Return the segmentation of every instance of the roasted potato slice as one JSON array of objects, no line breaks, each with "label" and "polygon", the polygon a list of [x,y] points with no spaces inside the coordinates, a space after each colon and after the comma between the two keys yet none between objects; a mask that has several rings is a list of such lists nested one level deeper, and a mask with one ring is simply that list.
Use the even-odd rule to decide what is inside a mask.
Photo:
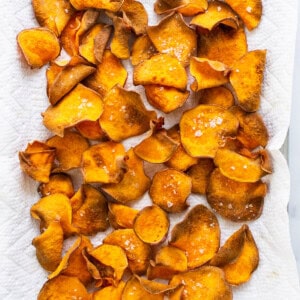
[{"label": "roasted potato slice", "polygon": [[88,8],[92,8],[106,10],[114,12],[117,12],[120,8],[122,4],[123,1],[119,0],[113,0],[115,1],[107,0],[70,0],[70,2],[74,8],[75,8],[78,10],[84,10]]},{"label": "roasted potato slice", "polygon": [[131,62],[134,67],[143,61],[148,59],[154,54],[157,52],[154,46],[148,36],[147,34],[140,36],[134,41],[132,48],[131,57]]},{"label": "roasted potato slice", "polygon": [[199,104],[213,105],[217,105],[227,109],[233,106],[235,102],[234,97],[231,91],[225,87],[223,86],[218,86],[220,87],[215,87],[207,89],[202,90],[201,93],[200,97]]},{"label": "roasted potato slice", "polygon": [[109,212],[108,214],[110,223],[111,224],[113,228],[118,229],[133,228],[133,226],[134,220],[138,212],[139,211],[135,209],[125,205],[114,203],[110,203],[108,204]]},{"label": "roasted potato slice", "polygon": [[105,140],[107,139],[107,135],[104,132],[100,126],[99,121],[100,120],[95,120],[97,121],[83,121],[79,123],[75,126],[78,132],[84,137],[91,140]]},{"label": "roasted potato slice", "polygon": [[94,292],[92,298],[92,300],[102,300],[106,299],[117,300],[122,300],[122,296],[124,287],[125,287],[125,282],[121,280],[117,286],[109,286],[105,287],[100,290]]}]

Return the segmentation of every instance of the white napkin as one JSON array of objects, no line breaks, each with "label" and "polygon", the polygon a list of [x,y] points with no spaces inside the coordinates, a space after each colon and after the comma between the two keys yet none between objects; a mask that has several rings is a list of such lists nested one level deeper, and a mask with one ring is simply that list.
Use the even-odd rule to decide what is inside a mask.
[{"label": "white napkin", "polygon": [[[15,1],[11,0],[2,0],[0,14],[0,85],[1,89],[0,98],[0,170],[1,174],[0,207],[1,216],[0,221],[0,296],[1,300],[35,299],[47,276],[37,262],[34,248],[31,244],[32,239],[39,234],[37,223],[30,218],[29,210],[31,205],[39,199],[36,189],[38,184],[20,172],[17,152],[25,148],[28,142],[35,139],[42,140],[50,135],[42,125],[41,113],[48,105],[45,89],[46,85],[45,68],[31,71],[22,58],[16,44],[16,35],[21,29],[37,26],[33,16],[30,0]],[[261,112],[267,124],[271,138],[268,147],[272,152],[274,163],[274,175],[265,178],[269,185],[269,192],[265,200],[265,207],[261,218],[249,224],[260,250],[260,265],[248,283],[234,289],[234,299],[293,300],[300,299],[300,291],[295,260],[291,249],[288,225],[287,204],[289,196],[289,172],[285,161],[278,149],[282,146],[288,128],[291,103],[291,88],[297,16],[297,0],[263,0],[264,14],[259,28],[248,34],[249,50],[258,49],[268,49],[267,66],[263,91]],[[219,219],[222,230],[222,243],[241,225]],[[155,24],[157,19],[153,15],[153,1],[142,0],[150,15],[150,24]],[[189,204],[206,203],[205,198],[193,196],[189,198]],[[147,195],[136,205],[140,207],[150,200]],[[127,147],[136,142],[133,138],[126,142]],[[130,77],[126,87],[133,88]],[[98,235],[93,241],[101,241],[102,235]],[[177,112],[171,122],[178,118]],[[141,91],[140,87],[133,89]]]}]

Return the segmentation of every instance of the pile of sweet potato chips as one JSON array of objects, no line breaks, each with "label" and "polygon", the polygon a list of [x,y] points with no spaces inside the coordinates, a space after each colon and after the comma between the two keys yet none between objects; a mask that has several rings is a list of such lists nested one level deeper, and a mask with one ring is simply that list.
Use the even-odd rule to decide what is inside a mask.
[{"label": "pile of sweet potato chips", "polygon": [[[262,5],[260,0],[230,0],[222,1],[192,0],[157,0],[154,4],[155,13],[164,16],[156,26],[148,26],[148,16],[142,2],[131,0],[32,0],[35,17],[41,27],[23,30],[16,39],[29,67],[38,68],[48,64],[46,73],[49,107],[42,114],[44,126],[54,135],[45,141],[33,141],[19,155],[22,170],[39,183],[38,189],[41,199],[31,207],[31,216],[39,221],[41,234],[32,241],[40,265],[49,272],[48,280],[41,289],[37,299],[101,299],[126,300],[233,299],[232,286],[248,282],[259,263],[259,252],[250,229],[245,223],[220,246],[221,230],[217,216],[236,222],[252,221],[260,217],[267,189],[262,177],[272,172],[270,156],[265,148],[268,142],[268,131],[259,113],[261,92],[266,58],[266,50],[248,51],[245,26],[250,31],[258,26],[262,13]],[[182,113],[179,123],[170,128],[164,128],[164,121],[190,102],[193,97],[198,103]],[[132,76],[134,85],[143,85],[146,97],[124,87],[128,76]],[[206,196],[207,205],[200,204],[189,208],[189,197],[192,193]],[[148,192],[153,204],[137,210],[134,205]],[[108,232],[101,244],[93,245],[89,237],[104,231]],[[122,143],[127,138],[142,136],[132,148],[126,149]],[[186,212],[183,220],[171,228],[172,214]],[[129,58],[134,72],[128,72],[121,61]],[[160,170],[150,176],[147,167],[160,164]],[[69,56],[70,60],[58,60],[62,48]],[[81,185],[76,191],[73,175],[81,178]],[[66,243],[74,235],[73,244],[66,250]],[[189,77],[195,79],[189,86]]]}]

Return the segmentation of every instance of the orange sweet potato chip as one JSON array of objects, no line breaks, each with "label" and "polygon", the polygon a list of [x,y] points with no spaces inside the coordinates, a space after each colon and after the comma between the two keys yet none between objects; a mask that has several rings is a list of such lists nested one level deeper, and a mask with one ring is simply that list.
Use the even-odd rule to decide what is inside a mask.
[{"label": "orange sweet potato chip", "polygon": [[221,106],[226,109],[227,109],[233,106],[235,102],[234,103],[234,98],[232,92],[228,89],[226,87],[221,86],[202,90],[201,93],[199,101],[200,104],[216,105]]},{"label": "orange sweet potato chip", "polygon": [[118,11],[121,6],[123,1],[119,0],[113,0],[115,1],[107,0],[70,0],[70,2],[74,8],[75,7],[78,10],[84,10],[88,8],[90,8],[101,9],[115,12]]},{"label": "orange sweet potato chip", "polygon": [[138,212],[139,211],[135,209],[125,205],[114,203],[109,203],[108,206],[109,210],[108,217],[109,215],[109,220],[112,227],[116,229],[133,228],[133,226],[134,220]]},{"label": "orange sweet potato chip", "polygon": [[133,45],[132,47],[131,58],[131,62],[134,67],[144,60],[146,60],[150,58],[155,52],[156,54],[156,50],[154,46],[148,36],[147,34],[140,36],[135,40]]},{"label": "orange sweet potato chip", "polygon": [[100,120],[95,120],[97,121],[83,121],[79,123],[75,126],[78,132],[84,137],[91,140],[106,140],[107,138],[106,134],[104,132],[100,126],[99,121]]},{"label": "orange sweet potato chip", "polygon": [[104,52],[106,48],[108,42],[110,38],[112,30],[112,26],[110,26],[106,25],[95,37],[94,44],[94,54],[97,63],[101,63],[103,58]]},{"label": "orange sweet potato chip", "polygon": [[125,286],[125,282],[121,280],[117,286],[108,286],[101,289],[93,293],[92,300],[100,300],[109,299],[118,300],[122,300],[122,296],[123,290]]}]

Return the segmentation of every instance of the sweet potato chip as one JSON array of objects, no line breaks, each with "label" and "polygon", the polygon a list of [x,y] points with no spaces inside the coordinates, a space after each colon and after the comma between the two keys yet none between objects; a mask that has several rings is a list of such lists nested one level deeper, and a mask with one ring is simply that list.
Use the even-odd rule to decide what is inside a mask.
[{"label": "sweet potato chip", "polygon": [[133,79],[134,85],[143,85],[156,84],[166,86],[170,86],[182,90],[186,90],[187,82],[187,76],[186,72],[184,68],[178,60],[178,59],[174,57],[167,54],[156,54],[151,57],[147,60],[142,61],[140,64],[135,67],[133,74]]},{"label": "sweet potato chip", "polygon": [[117,12],[121,6],[123,1],[119,0],[113,0],[115,1],[107,0],[70,0],[70,2],[74,8],[75,7],[78,10],[84,10],[88,8],[92,8],[106,10],[110,11]]},{"label": "sweet potato chip", "polygon": [[[170,284],[178,284],[182,283],[184,288],[183,287],[182,293],[180,299],[188,300],[197,300],[201,299],[212,300],[220,299],[225,300],[229,300],[233,299],[232,292],[230,287],[225,280],[223,271],[216,267],[206,266],[199,269],[180,274],[174,276],[170,282]],[[178,299],[180,298],[172,298],[172,296],[169,298],[172,300]]]},{"label": "sweet potato chip", "polygon": [[173,290],[177,288],[178,284],[174,285],[170,285],[154,281],[153,281],[134,275],[139,281],[142,287],[148,292],[152,295],[157,295],[165,293]]},{"label": "sweet potato chip", "polygon": [[120,247],[125,251],[128,261],[129,268],[133,274],[138,274],[140,275],[145,273],[148,267],[151,251],[151,249],[149,245],[143,242],[138,238],[133,229],[120,229],[114,231],[106,236],[103,242],[107,244],[116,245]]},{"label": "sweet potato chip", "polygon": [[89,142],[79,134],[75,132],[70,131],[66,131],[63,137],[58,136],[54,136],[48,139],[46,143],[48,146],[56,149],[56,158],[58,161],[58,165],[55,169],[61,171],[66,171],[71,169],[81,167],[81,160],[83,152],[89,148]]},{"label": "sweet potato chip", "polygon": [[20,48],[29,66],[33,68],[40,68],[44,65],[53,60],[60,54],[60,44],[58,39],[54,33],[48,29],[44,28],[33,28],[31,29],[26,29],[20,32],[17,37],[17,41]]},{"label": "sweet potato chip", "polygon": [[107,138],[106,134],[104,132],[100,126],[99,121],[100,120],[95,120],[97,121],[83,121],[79,123],[75,126],[77,130],[82,136],[88,139],[93,140],[106,140]]},{"label": "sweet potato chip", "polygon": [[183,92],[175,88],[171,87],[156,85],[146,85],[145,90],[148,102],[153,106],[158,109],[164,112],[165,113],[169,113],[180,107],[185,103],[189,96],[189,91],[187,91]]},{"label": "sweet potato chip", "polygon": [[50,271],[54,271],[60,263],[63,245],[64,235],[63,230],[59,222],[52,221],[43,233],[37,237],[33,239],[32,243],[36,250],[36,255],[38,260],[40,264],[45,270]]},{"label": "sweet potato chip", "polygon": [[87,120],[95,121],[99,118],[103,111],[103,105],[102,100],[99,94],[81,84],[79,84],[54,107],[50,106],[43,114],[43,122],[46,127],[51,131],[59,136],[63,136],[64,132],[64,129],[73,126],[82,121]]},{"label": "sweet potato chip", "polygon": [[131,58],[131,62],[134,67],[143,61],[149,59],[152,55],[156,53],[156,50],[154,46],[148,36],[149,35],[142,35],[137,38],[134,43],[132,47]]},{"label": "sweet potato chip", "polygon": [[220,86],[216,87],[202,90],[199,102],[200,104],[215,105],[221,106],[226,109],[227,109],[233,106],[235,102],[234,103],[234,98],[232,92],[228,89],[226,87]]},{"label": "sweet potato chip", "polygon": [[186,216],[184,220],[176,225],[171,232],[171,239],[169,242],[170,245],[178,248],[186,252],[188,263],[188,268],[191,269],[201,266],[211,259],[219,249],[220,239],[220,230],[218,221],[215,215],[207,208],[203,205],[199,204],[192,208]]},{"label": "sweet potato chip", "polygon": [[149,130],[151,120],[156,120],[156,112],[146,110],[140,95],[136,92],[132,91],[128,91],[119,86],[115,86],[109,91],[104,99],[104,109],[99,121],[101,127],[110,138],[115,141],[121,141],[130,137],[139,135]]},{"label": "sweet potato chip", "polygon": [[149,193],[153,203],[159,206],[163,209],[168,212],[175,213],[184,211],[187,207],[186,201],[191,192],[191,181],[190,177],[183,173],[174,169],[165,169],[167,170],[160,171],[155,174],[153,178]]},{"label": "sweet potato chip", "polygon": [[37,141],[28,144],[25,151],[19,152],[19,156],[20,166],[23,172],[24,172],[29,176],[35,180],[41,182],[45,183],[49,182],[49,178],[55,157],[56,151],[55,149],[50,147],[44,143]]},{"label": "sweet potato chip", "polygon": [[105,50],[103,55],[102,62],[97,65],[97,71],[86,80],[85,84],[96,91],[104,98],[107,93],[116,85],[124,86],[127,78],[127,72],[119,59],[109,50]]},{"label": "sweet potato chip", "polygon": [[185,66],[187,66],[192,55],[194,55],[196,51],[197,43],[197,36],[194,30],[188,27],[180,14],[176,13],[166,17],[158,25],[154,26],[149,26],[147,30],[148,35],[150,39],[155,47],[159,52],[168,54],[175,57]]},{"label": "sweet potato chip", "polygon": [[72,179],[69,174],[61,173],[52,173],[49,178],[49,182],[45,183],[41,183],[38,188],[38,191],[40,195],[44,197],[52,194],[59,193],[65,194],[69,198],[73,196],[74,194],[74,189]]},{"label": "sweet potato chip", "polygon": [[122,300],[122,296],[123,290],[125,286],[125,282],[121,280],[117,286],[108,286],[101,289],[93,293],[92,300],[103,300],[105,299],[110,300],[108,299],[115,300]]},{"label": "sweet potato chip", "polygon": [[194,76],[195,80],[191,86],[191,88],[194,92],[204,89],[220,86],[228,82],[228,78],[227,75],[228,71],[228,67],[222,63],[217,61],[213,61],[203,58],[192,57],[190,64],[190,71],[192,76]]},{"label": "sweet potato chip", "polygon": [[219,1],[212,1],[214,2],[209,2],[208,7],[205,13],[199,14],[192,19],[190,24],[195,25],[199,28],[201,32],[211,31],[220,24],[228,26],[234,29],[237,29],[239,24],[238,19],[233,10],[226,3]]},{"label": "sweet potato chip", "polygon": [[112,26],[110,26],[106,25],[95,37],[94,44],[94,55],[96,59],[97,63],[101,63],[106,47],[111,35],[112,30]]},{"label": "sweet potato chip", "polygon": [[94,145],[87,150],[83,153],[82,161],[82,165],[85,183],[90,183],[95,182],[102,183],[116,183],[120,182],[123,177],[124,173],[124,164],[125,150],[122,144],[109,141]]},{"label": "sweet potato chip", "polygon": [[50,88],[53,84],[53,83],[58,75],[59,75],[64,68],[64,67],[65,66],[60,63],[55,62],[57,61],[53,61],[49,63],[49,66],[46,71],[47,85],[47,95],[49,95],[49,92]]},{"label": "sweet potato chip", "polygon": [[139,211],[135,209],[125,205],[114,203],[110,203],[108,204],[109,212],[108,214],[110,223],[115,229],[132,228],[133,228],[133,226],[134,220],[138,212]]},{"label": "sweet potato chip", "polygon": [[249,221],[257,219],[261,215],[263,207],[264,200],[267,190],[266,184],[260,181],[253,183],[238,182],[223,176],[219,169],[215,169],[211,175],[207,191],[207,200],[213,209],[223,217],[235,222]]},{"label": "sweet potato chip", "polygon": [[211,265],[220,267],[224,270],[225,276],[227,282],[233,285],[239,285],[248,281],[253,273],[256,269],[258,265],[259,261],[259,253],[255,241],[249,228],[247,225],[243,225],[242,227],[231,236],[228,239],[215,256],[210,262]]},{"label": "sweet potato chip", "polygon": [[[109,224],[108,219],[108,209],[106,200],[104,196],[96,189],[89,185],[85,184],[81,186],[81,187],[74,196],[77,204],[81,202],[80,208],[77,206],[75,210],[73,205],[73,220],[72,225],[77,228],[79,233],[86,235],[91,235],[95,234],[100,231],[104,231],[108,228]],[[71,199],[71,203],[75,200]]]},{"label": "sweet potato chip", "polygon": [[212,159],[207,158],[203,158],[198,160],[198,163],[194,165],[188,170],[187,174],[191,177],[192,181],[192,191],[193,193],[206,194],[206,192],[211,172],[212,172],[215,167]]},{"label": "sweet potato chip", "polygon": [[40,226],[41,232],[46,228],[48,228],[51,223],[59,221],[66,237],[76,232],[76,229],[71,225],[72,221],[72,210],[71,205],[69,199],[65,194],[56,194],[50,195],[42,198],[36,203],[32,206],[30,211],[33,218],[40,221]]},{"label": "sweet potato chip", "polygon": [[191,156],[198,157],[214,157],[217,150],[220,146],[224,144],[224,138],[228,136],[235,136],[239,124],[237,119],[233,114],[221,107],[213,105],[200,105],[183,113],[180,123],[181,142],[185,149]]},{"label": "sweet potato chip", "polygon": [[244,110],[248,112],[253,112],[258,110],[260,105],[260,97],[263,79],[266,60],[266,50],[256,50],[247,53],[241,58],[232,66],[232,70],[230,74],[230,82],[234,89],[236,94],[239,106]]},{"label": "sweet potato chip", "polygon": [[237,30],[228,28],[224,28],[218,27],[211,32],[207,34],[203,34],[199,35],[198,52],[198,56],[202,58],[206,58],[212,60],[219,61],[230,67],[240,58],[247,53],[247,42],[245,32],[243,27],[239,27]]},{"label": "sweet potato chip", "polygon": [[126,203],[140,199],[143,195],[149,188],[150,184],[150,179],[145,175],[143,162],[134,152],[132,148],[126,153],[126,164],[127,170],[122,179],[119,183],[103,185],[102,189],[115,200],[122,203]]},{"label": "sweet potato chip", "polygon": [[237,12],[245,24],[248,30],[252,30],[258,26],[260,22],[262,14],[262,1],[260,0],[226,0],[227,3],[231,6],[233,10]]},{"label": "sweet potato chip", "polygon": [[[208,5],[207,0],[187,0],[188,4],[186,6],[180,7],[178,8],[178,12],[179,12],[185,16],[192,16],[198,14],[196,13],[201,13],[206,11],[208,7]],[[169,0],[167,0],[167,2],[172,2]],[[186,3],[186,0],[185,1]]]}]

